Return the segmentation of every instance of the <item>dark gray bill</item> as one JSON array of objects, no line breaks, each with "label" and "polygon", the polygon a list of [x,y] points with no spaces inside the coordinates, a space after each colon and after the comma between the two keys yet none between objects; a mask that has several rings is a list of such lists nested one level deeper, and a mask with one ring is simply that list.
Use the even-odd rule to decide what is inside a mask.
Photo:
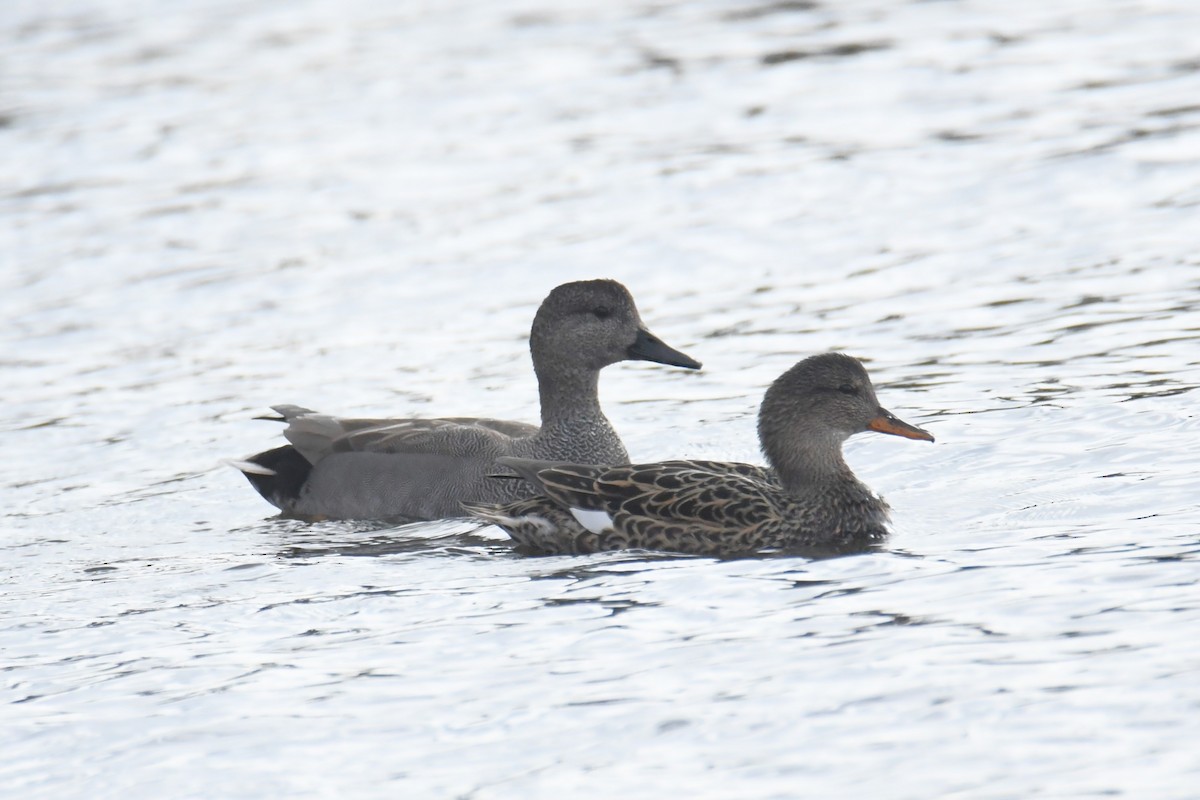
[{"label": "dark gray bill", "polygon": [[700,369],[702,364],[683,353],[668,346],[657,337],[644,328],[639,328],[637,337],[632,345],[628,348],[627,355],[630,360],[643,360],[692,369]]}]

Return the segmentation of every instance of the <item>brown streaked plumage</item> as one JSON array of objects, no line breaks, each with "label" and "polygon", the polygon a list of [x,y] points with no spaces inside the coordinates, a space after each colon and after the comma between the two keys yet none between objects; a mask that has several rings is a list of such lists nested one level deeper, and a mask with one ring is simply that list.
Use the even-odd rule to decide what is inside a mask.
[{"label": "brown streaked plumage", "polygon": [[759,437],[770,468],[738,463],[686,460],[621,466],[566,464],[507,457],[499,460],[544,493],[510,505],[463,504],[469,513],[503,527],[524,550],[535,553],[580,553],[633,548],[722,556],[771,551],[844,551],[870,546],[886,536],[889,511],[887,504],[856,478],[842,457],[841,446],[847,437],[867,429],[932,442],[932,435],[894,417],[880,406],[862,363],[844,354],[830,353],[804,359],[777,379],[766,392],[759,416]]}]

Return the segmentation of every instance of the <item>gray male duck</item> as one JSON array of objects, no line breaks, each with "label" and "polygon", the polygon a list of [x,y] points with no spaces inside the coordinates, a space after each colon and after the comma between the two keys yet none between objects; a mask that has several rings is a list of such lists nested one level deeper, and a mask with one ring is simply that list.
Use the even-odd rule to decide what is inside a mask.
[{"label": "gray male duck", "polygon": [[287,423],[284,435],[290,444],[230,463],[241,471],[260,494],[288,516],[315,519],[382,519],[427,520],[462,516],[461,500],[501,504],[533,495],[536,489],[519,481],[490,480],[501,457],[588,463],[626,463],[629,459],[625,447],[600,408],[597,379],[603,367],[625,360],[644,360],[695,370],[702,364],[665,344],[643,325],[630,291],[614,280],[592,280],[563,284],[552,290],[536,312],[530,335],[530,348],[540,393],[541,425],[484,418],[394,419],[341,419],[296,406],[274,406],[278,420]]},{"label": "gray male duck", "polygon": [[688,460],[618,466],[599,466],[502,457],[499,461],[538,489],[541,495],[507,504],[463,503],[468,513],[504,528],[524,552],[535,554],[573,554],[624,549],[645,549],[714,556],[746,555],[765,551],[806,552],[844,552],[867,547],[888,535],[889,506],[857,478],[843,459],[842,443],[852,435],[867,430],[933,442],[933,435],[894,416],[880,405],[867,372],[859,360],[836,352],[804,358],[771,384],[759,409],[758,434],[769,468],[741,463]]}]

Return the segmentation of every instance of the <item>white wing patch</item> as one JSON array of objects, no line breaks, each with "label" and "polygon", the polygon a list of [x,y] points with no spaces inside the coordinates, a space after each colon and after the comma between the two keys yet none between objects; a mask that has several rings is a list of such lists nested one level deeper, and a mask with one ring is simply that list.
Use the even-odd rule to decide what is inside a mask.
[{"label": "white wing patch", "polygon": [[599,534],[612,529],[612,518],[606,511],[581,509],[571,507],[569,511],[578,523],[591,533]]}]

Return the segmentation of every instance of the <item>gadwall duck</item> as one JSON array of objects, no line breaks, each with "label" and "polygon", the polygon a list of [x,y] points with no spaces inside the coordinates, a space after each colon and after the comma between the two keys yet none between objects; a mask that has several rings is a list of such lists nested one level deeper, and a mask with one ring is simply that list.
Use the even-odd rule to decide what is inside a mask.
[{"label": "gadwall duck", "polygon": [[632,548],[718,556],[774,551],[845,551],[867,547],[887,536],[889,506],[856,478],[842,456],[842,444],[849,436],[868,430],[933,442],[930,433],[900,420],[880,406],[866,370],[858,360],[836,352],[805,358],[779,377],[766,392],[758,418],[759,437],[769,468],[749,464],[688,460],[619,466],[598,466],[504,457],[499,460],[542,493],[510,504],[463,503],[467,513],[504,528],[524,552],[539,554],[573,554]]},{"label": "gadwall duck", "polygon": [[493,481],[487,475],[497,472],[497,459],[505,456],[589,463],[622,463],[629,460],[622,442],[599,407],[598,374],[604,367],[625,360],[644,360],[695,370],[702,364],[665,344],[644,327],[630,292],[613,279],[566,283],[553,289],[535,314],[530,337],[530,348],[540,393],[541,425],[482,418],[396,419],[340,419],[296,406],[275,406],[276,420],[285,422],[288,445],[233,462],[261,495],[287,515],[315,519],[384,519],[429,520],[463,515],[460,500],[503,503],[533,494],[533,488],[516,481]]}]

